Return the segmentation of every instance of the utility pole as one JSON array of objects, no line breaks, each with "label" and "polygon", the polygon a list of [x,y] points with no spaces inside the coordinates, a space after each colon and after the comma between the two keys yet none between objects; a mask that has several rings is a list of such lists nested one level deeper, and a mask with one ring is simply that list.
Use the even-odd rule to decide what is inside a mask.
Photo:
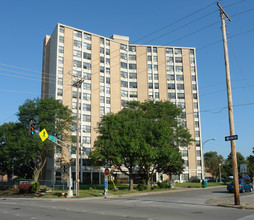
[{"label": "utility pole", "polygon": [[85,79],[80,79],[78,74],[77,72],[77,76],[75,75],[74,77],[78,78],[77,79],[73,84],[72,86],[77,88],[77,110],[76,127],[76,147],[77,145],[76,152],[76,196],[80,195],[79,194],[79,181],[80,183],[79,174],[79,89],[82,84],[84,80]]},{"label": "utility pole", "polygon": [[[228,106],[229,125],[230,129],[230,136],[235,135],[234,127],[233,112],[232,96],[231,89],[230,71],[229,64],[228,51],[227,42],[226,31],[225,22],[225,15],[229,21],[231,21],[230,17],[225,12],[220,5],[218,1],[217,3],[218,8],[219,6],[220,11],[222,30],[223,41],[224,49],[224,57],[225,61],[226,79],[227,88]],[[233,175],[234,191],[234,195],[235,205],[240,205],[239,188],[238,171],[237,162],[236,149],[235,144],[235,140],[231,140],[231,151],[232,159]]]}]

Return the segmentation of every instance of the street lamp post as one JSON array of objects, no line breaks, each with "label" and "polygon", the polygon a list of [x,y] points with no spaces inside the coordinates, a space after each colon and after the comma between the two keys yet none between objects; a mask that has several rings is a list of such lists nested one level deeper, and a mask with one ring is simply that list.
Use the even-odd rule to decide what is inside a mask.
[{"label": "street lamp post", "polygon": [[219,168],[220,180],[220,184],[221,182],[221,164],[219,164]]},{"label": "street lamp post", "polygon": [[204,161],[204,157],[203,148],[205,144],[209,141],[215,141],[216,139],[217,138],[212,138],[207,140],[203,142],[202,141],[201,153],[202,159],[201,157],[202,169],[202,180],[206,179],[205,178],[205,172]]}]

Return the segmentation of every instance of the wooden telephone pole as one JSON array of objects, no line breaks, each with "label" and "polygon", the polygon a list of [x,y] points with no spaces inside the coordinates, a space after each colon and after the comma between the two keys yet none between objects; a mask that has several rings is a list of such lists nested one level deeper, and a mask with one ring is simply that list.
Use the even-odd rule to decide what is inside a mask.
[{"label": "wooden telephone pole", "polygon": [[[231,88],[230,72],[229,63],[228,53],[227,40],[225,22],[225,15],[229,21],[231,21],[230,17],[229,17],[219,4],[219,2],[217,2],[217,6],[219,7],[220,11],[222,30],[223,41],[224,49],[224,57],[225,61],[226,79],[227,88],[228,106],[229,125],[230,129],[230,136],[236,135],[235,134],[234,128],[233,111],[232,97]],[[232,161],[233,173],[234,193],[235,205],[240,205],[239,188],[238,172],[237,159],[236,153],[235,140],[231,140],[231,149]]]}]

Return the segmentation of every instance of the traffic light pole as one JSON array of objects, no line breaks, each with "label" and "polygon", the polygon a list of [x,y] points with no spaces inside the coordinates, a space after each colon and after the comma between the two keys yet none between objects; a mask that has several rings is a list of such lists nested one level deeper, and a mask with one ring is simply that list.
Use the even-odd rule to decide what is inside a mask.
[{"label": "traffic light pole", "polygon": [[[53,142],[57,145],[69,151],[69,178],[68,182],[69,181],[68,185],[69,189],[68,192],[67,197],[73,197],[73,192],[71,188],[72,188],[72,180],[71,175],[72,177],[71,166],[70,162],[71,158],[71,144],[69,143],[64,142],[58,139],[57,138],[55,143],[55,141],[51,141]],[[57,141],[67,145],[69,145],[69,150],[67,147],[60,145],[62,144],[57,143]]]},{"label": "traffic light pole", "polygon": [[[232,96],[231,87],[230,73],[229,62],[228,54],[227,39],[226,34],[225,19],[224,15],[226,16],[229,21],[231,21],[230,17],[229,17],[219,4],[219,2],[217,2],[217,4],[220,10],[221,21],[222,29],[223,40],[224,50],[225,67],[226,73],[227,94],[228,98],[228,112],[229,118],[230,134],[231,136],[235,135],[234,127],[233,112]],[[240,205],[239,189],[237,160],[235,142],[234,140],[231,140],[231,151],[232,159],[233,175],[234,193],[235,205]]]}]

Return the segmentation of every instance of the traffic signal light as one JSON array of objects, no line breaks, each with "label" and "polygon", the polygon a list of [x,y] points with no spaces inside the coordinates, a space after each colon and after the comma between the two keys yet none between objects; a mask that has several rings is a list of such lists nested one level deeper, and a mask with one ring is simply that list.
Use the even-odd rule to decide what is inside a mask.
[{"label": "traffic signal light", "polygon": [[35,135],[35,123],[31,120],[29,123],[29,134],[31,135]]}]

